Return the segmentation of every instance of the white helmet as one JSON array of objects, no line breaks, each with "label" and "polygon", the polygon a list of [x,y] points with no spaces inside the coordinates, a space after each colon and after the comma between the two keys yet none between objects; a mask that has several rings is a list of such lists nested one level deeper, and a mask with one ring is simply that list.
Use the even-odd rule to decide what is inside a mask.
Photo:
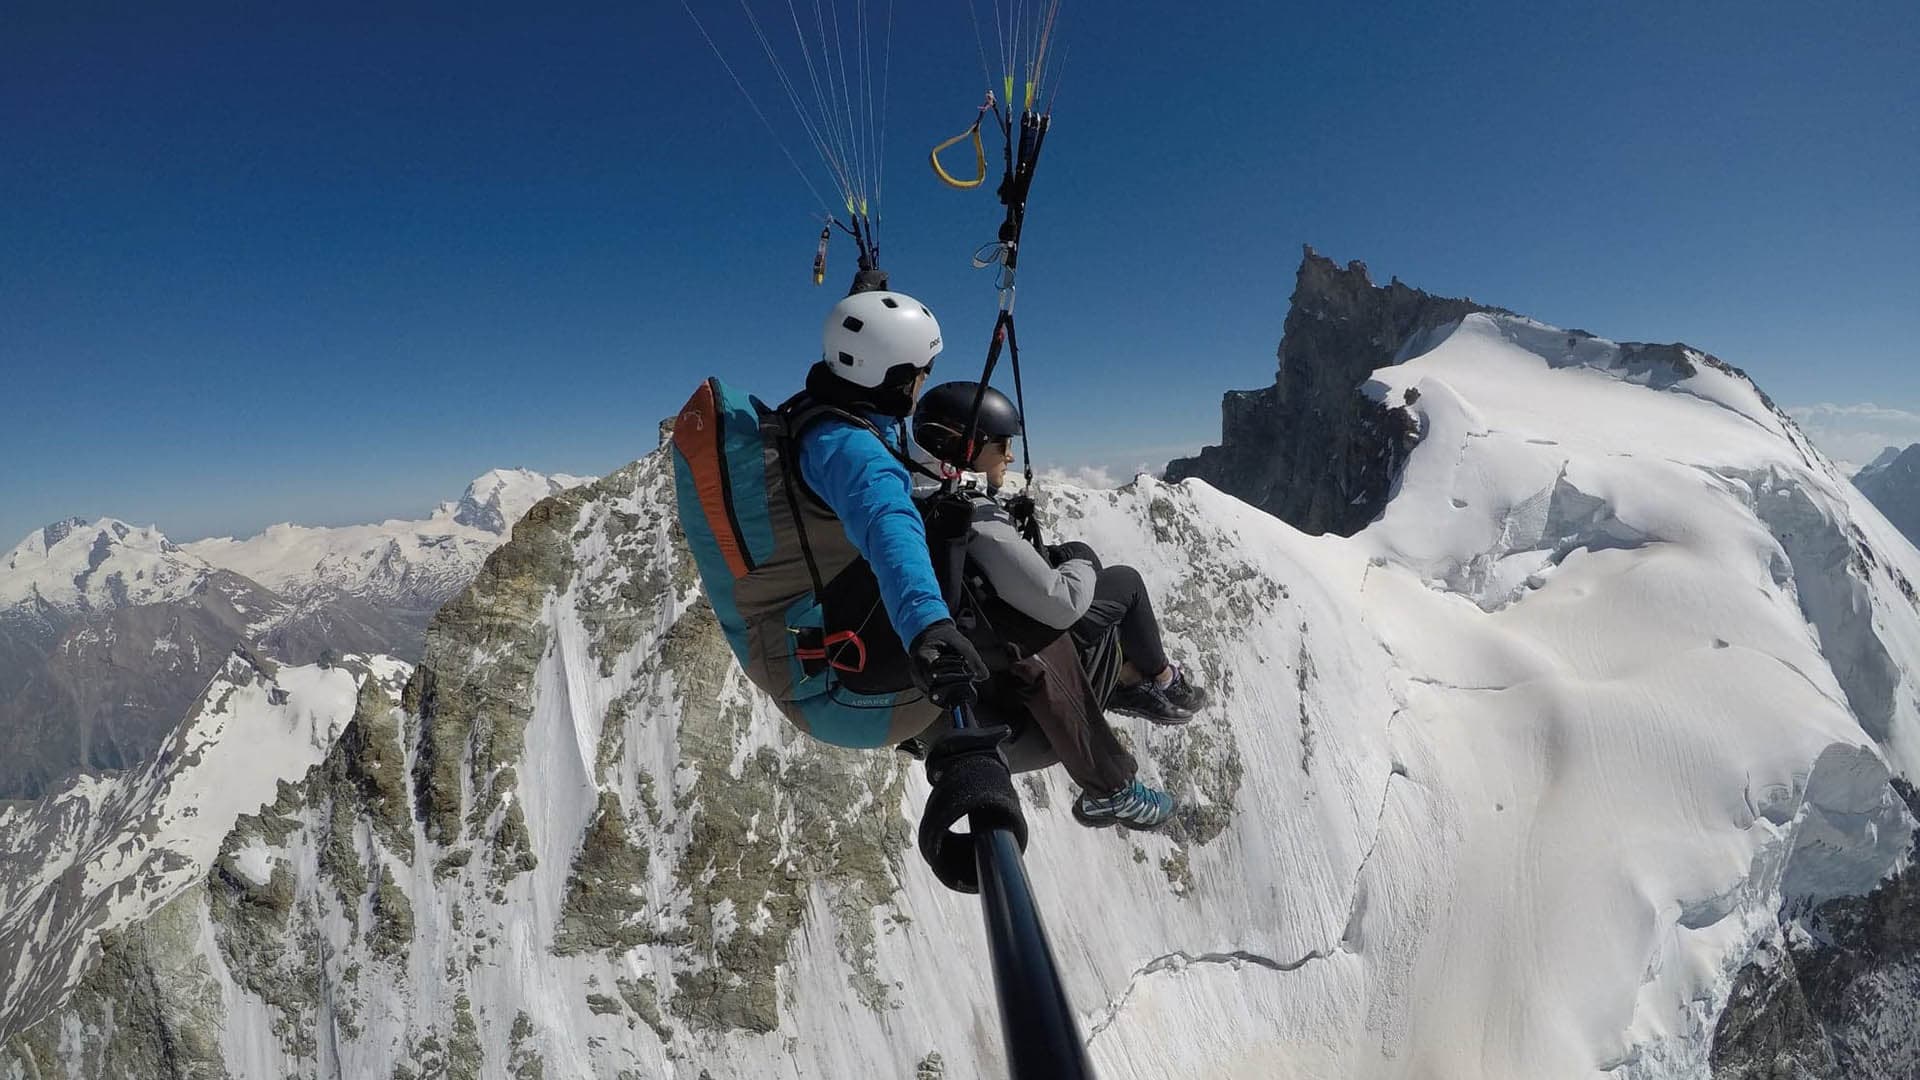
[{"label": "white helmet", "polygon": [[823,361],[835,376],[864,388],[877,388],[888,382],[889,373],[903,365],[923,371],[943,349],[942,333],[936,319],[924,304],[906,294],[887,291],[872,291],[853,294],[836,303],[823,328]]}]

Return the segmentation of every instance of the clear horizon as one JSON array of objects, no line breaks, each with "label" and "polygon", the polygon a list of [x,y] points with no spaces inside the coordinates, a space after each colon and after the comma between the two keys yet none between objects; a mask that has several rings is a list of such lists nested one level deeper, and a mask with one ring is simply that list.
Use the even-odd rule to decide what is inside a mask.
[{"label": "clear horizon", "polygon": [[[0,44],[0,400],[0,548],[71,515],[157,525],[175,541],[252,533],[280,521],[327,526],[423,516],[493,467],[601,475],[653,448],[656,424],[711,372],[775,399],[797,387],[851,256],[836,242],[825,289],[810,287],[815,204],[677,4],[541,15],[485,4],[401,15],[375,8],[300,17],[197,6],[12,12]],[[1031,209],[1020,312],[1038,466],[1120,472],[1217,441],[1220,394],[1269,384],[1300,243],[1440,295],[1463,295],[1619,340],[1684,341],[1745,369],[1833,455],[1863,465],[1879,445],[1920,442],[1920,369],[1908,326],[1920,283],[1920,85],[1910,68],[1920,11],[1888,2],[1818,13],[1781,2],[1679,12],[1513,4],[1459,14],[1224,3],[1172,19],[1141,4],[1078,11],[1068,2],[1063,93]],[[887,145],[888,268],[941,316],[949,345],[940,375],[967,378],[993,317],[990,283],[965,260],[1000,219],[991,195],[948,192],[928,175],[923,154],[971,118],[981,78],[964,10],[898,12]],[[703,17],[794,152],[806,148],[746,30],[716,14]]]}]

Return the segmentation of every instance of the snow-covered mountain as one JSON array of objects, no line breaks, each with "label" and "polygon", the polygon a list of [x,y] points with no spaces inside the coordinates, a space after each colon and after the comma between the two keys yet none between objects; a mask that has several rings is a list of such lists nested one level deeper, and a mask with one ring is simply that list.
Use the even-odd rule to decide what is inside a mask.
[{"label": "snow-covered mountain", "polygon": [[[1184,729],[1122,724],[1148,772],[1187,804],[1166,835],[1116,835],[1078,827],[1058,771],[1021,779],[1033,836],[1027,862],[1094,1059],[1103,1077],[1611,1078],[1910,1077],[1920,1073],[1920,875],[1913,870],[1913,780],[1920,769],[1920,556],[1740,373],[1680,347],[1656,355],[1485,309],[1410,336],[1350,389],[1378,411],[1399,460],[1376,517],[1349,536],[1309,535],[1197,480],[1041,492],[1048,528],[1140,569],[1154,592],[1173,652],[1202,672],[1217,701]],[[658,451],[601,481],[548,497],[429,628],[425,655],[396,704],[367,693],[327,758],[232,830],[120,916],[80,924],[99,956],[72,993],[70,958],[38,933],[0,963],[35,988],[0,1000],[0,1077],[977,1077],[1005,1075],[977,901],[935,885],[910,843],[926,782],[903,756],[831,749],[796,735],[741,677],[674,532],[669,463]],[[12,870],[9,906],[59,905],[49,878]],[[58,830],[9,852],[10,868],[60,848]],[[232,764],[209,757],[182,769],[213,786]],[[111,891],[117,870],[99,862],[86,881]]]},{"label": "snow-covered mountain", "polygon": [[45,618],[0,618],[0,740],[9,748],[0,757],[0,798],[38,796],[77,769],[111,770],[137,767],[153,753],[236,645],[260,639],[262,626],[288,627],[289,606],[269,591],[228,572],[204,568],[193,589],[167,601],[72,612],[32,608],[16,609],[16,615],[44,614]]},{"label": "snow-covered mountain", "polygon": [[358,699],[373,700],[405,679],[407,666],[387,658],[348,658],[341,666],[282,668],[242,650],[225,658],[205,692],[156,757],[142,769],[110,777],[82,776],[33,806],[0,812],[0,954],[9,960],[0,988],[0,1016],[49,1007],[78,985],[101,935],[140,924],[203,876],[238,818],[274,801],[282,783],[296,782],[331,752]]},{"label": "snow-covered mountain", "polygon": [[1902,448],[1895,446],[1887,446],[1866,465],[1854,470],[1841,462],[1835,462],[1843,471],[1851,472],[1854,481],[1857,485],[1862,481],[1880,473],[1900,458],[1903,453]]},{"label": "snow-covered mountain", "polygon": [[[591,482],[594,478],[559,474],[540,474],[524,469],[490,471],[474,481],[450,509],[454,522],[502,535],[534,505],[548,496],[572,487]],[[449,508],[443,506],[440,513],[446,513]]]},{"label": "snow-covered mountain", "polygon": [[139,528],[109,517],[90,524],[83,519],[74,518],[55,523],[25,538],[0,561],[0,612],[19,608],[75,615],[114,608],[168,602],[190,594],[203,584],[214,567],[169,542],[155,527]]},{"label": "snow-covered mountain", "polygon": [[90,524],[78,518],[59,522],[27,537],[0,561],[0,739],[9,749],[0,759],[0,798],[39,794],[77,767],[113,769],[137,765],[179,720],[228,651],[285,617],[288,605],[267,590],[181,550],[156,529],[105,518]]},{"label": "snow-covered mountain", "polygon": [[487,555],[504,541],[512,525],[542,498],[591,479],[560,474],[548,476],[521,469],[490,471],[471,483],[458,501],[441,504],[428,519],[390,520],[375,524],[329,528],[279,524],[247,539],[213,538],[184,545],[184,550],[210,564],[241,574],[289,597],[354,596],[391,611],[430,614],[465,587]]},{"label": "snow-covered mountain", "polygon": [[25,538],[0,561],[0,745],[0,799],[39,796],[76,769],[120,769],[138,766],[157,748],[232,649],[242,645],[282,662],[301,663],[350,652],[418,658],[431,613],[465,587],[489,553],[506,540],[512,524],[543,496],[580,482],[572,476],[547,477],[524,470],[495,470],[473,481],[459,501],[443,503],[429,519],[330,529],[280,525],[245,541],[221,539],[176,546],[154,527],[137,528],[115,519],[61,521]]},{"label": "snow-covered mountain", "polygon": [[1920,443],[1905,448],[1889,447],[1872,462],[1853,476],[1853,484],[1910,540],[1920,544]]}]

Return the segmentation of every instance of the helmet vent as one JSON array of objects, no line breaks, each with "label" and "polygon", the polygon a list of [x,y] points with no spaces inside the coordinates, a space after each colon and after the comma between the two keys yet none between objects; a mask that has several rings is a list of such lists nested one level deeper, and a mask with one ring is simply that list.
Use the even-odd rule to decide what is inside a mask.
[{"label": "helmet vent", "polygon": [[900,306],[896,300],[891,297],[883,297],[880,302],[886,307],[890,309],[898,308]]},{"label": "helmet vent", "polygon": [[930,319],[933,317],[931,312],[925,305],[921,305],[921,310],[925,316],[926,316]]},{"label": "helmet vent", "polygon": [[845,329],[851,332],[857,333],[861,331],[864,325],[863,321],[857,317],[850,315],[844,319],[842,324]]},{"label": "helmet vent", "polygon": [[838,355],[838,360],[842,365],[851,367],[856,363],[855,359],[851,354],[841,351]]}]

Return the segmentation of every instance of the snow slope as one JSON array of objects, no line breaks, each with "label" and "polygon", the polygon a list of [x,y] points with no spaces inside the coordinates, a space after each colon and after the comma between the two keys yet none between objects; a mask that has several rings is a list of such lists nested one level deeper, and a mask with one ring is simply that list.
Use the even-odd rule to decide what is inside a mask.
[{"label": "snow slope", "polygon": [[1781,899],[1813,902],[1865,891],[1907,859],[1913,824],[1886,784],[1890,764],[1909,779],[1920,772],[1912,675],[1920,650],[1909,579],[1920,570],[1915,553],[1744,379],[1702,364],[1657,394],[1620,367],[1615,346],[1514,318],[1471,316],[1433,350],[1376,375],[1380,394],[1414,401],[1423,437],[1384,516],[1353,541],[1374,563],[1361,606],[1408,683],[1408,717],[1443,786],[1407,801],[1423,809],[1449,857],[1417,907],[1443,952],[1428,952],[1415,988],[1415,1052],[1449,1075],[1576,1076],[1612,1066],[1618,1075],[1705,1075],[1705,1033],[1755,940],[1770,935]]},{"label": "snow slope", "polygon": [[523,468],[492,470],[473,481],[451,509],[454,520],[461,524],[502,535],[536,503],[552,494],[590,482],[595,478],[558,474],[539,474]]},{"label": "snow slope", "polygon": [[[1050,530],[1142,570],[1175,654],[1213,688],[1217,701],[1183,729],[1121,721],[1148,774],[1187,804],[1177,827],[1162,836],[1088,832],[1070,818],[1071,785],[1057,770],[1021,779],[1033,832],[1027,866],[1102,1077],[1705,1080],[1717,1022],[1740,970],[1782,943],[1781,911],[1866,892],[1909,866],[1914,822],[1888,780],[1920,774],[1914,671],[1920,669],[1916,553],[1744,378],[1701,356],[1648,363],[1610,343],[1511,317],[1475,314],[1411,347],[1366,390],[1411,412],[1421,435],[1382,517],[1354,537],[1308,536],[1196,481],[1041,492]],[[909,843],[926,781],[897,754],[835,751],[796,736],[740,676],[675,544],[669,468],[658,452],[530,518],[465,595],[441,613],[407,695],[264,820],[234,832],[204,886],[175,902],[194,991],[220,1007],[172,1021],[234,1077],[428,1075],[609,1077],[1004,1076],[978,900],[941,890]],[[110,1038],[139,1039],[103,1012],[75,1007],[35,1031],[93,1031],[0,1053],[0,1077],[23,1076],[28,1052],[80,1076]],[[1893,1024],[1891,1072],[1920,1064],[1920,1049]],[[281,953],[264,940],[315,941]]]}]

